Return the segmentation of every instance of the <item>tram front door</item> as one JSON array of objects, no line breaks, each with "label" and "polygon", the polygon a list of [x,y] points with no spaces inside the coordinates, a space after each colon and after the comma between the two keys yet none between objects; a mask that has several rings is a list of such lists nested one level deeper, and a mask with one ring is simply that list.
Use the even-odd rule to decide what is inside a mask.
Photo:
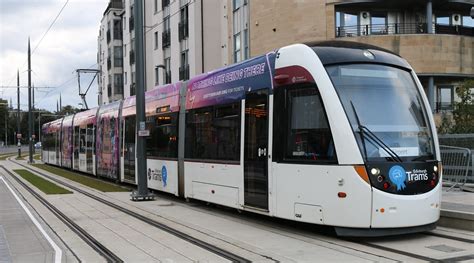
[{"label": "tram front door", "polygon": [[244,205],[261,209],[268,210],[268,122],[268,90],[259,90],[261,91],[251,92],[246,95],[245,106],[245,119],[244,176]]},{"label": "tram front door", "polygon": [[135,116],[131,116],[125,118],[124,153],[124,180],[131,183],[136,183],[135,180],[135,131],[136,121]]}]

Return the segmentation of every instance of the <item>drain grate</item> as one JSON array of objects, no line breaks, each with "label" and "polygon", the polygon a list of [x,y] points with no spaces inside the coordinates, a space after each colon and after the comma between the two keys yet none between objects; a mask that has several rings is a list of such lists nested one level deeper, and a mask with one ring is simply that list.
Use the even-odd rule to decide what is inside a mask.
[{"label": "drain grate", "polygon": [[428,248],[439,251],[449,253],[457,252],[462,251],[464,251],[464,249],[462,249],[445,245],[437,245],[433,246],[429,246],[425,247]]},{"label": "drain grate", "polygon": [[12,262],[12,261],[8,245],[2,225],[0,225],[0,262]]}]

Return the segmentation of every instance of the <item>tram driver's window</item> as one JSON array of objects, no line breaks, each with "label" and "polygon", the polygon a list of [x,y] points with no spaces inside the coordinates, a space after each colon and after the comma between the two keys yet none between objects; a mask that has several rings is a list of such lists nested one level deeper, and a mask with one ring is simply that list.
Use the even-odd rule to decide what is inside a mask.
[{"label": "tram driver's window", "polygon": [[286,105],[288,114],[287,127],[287,141],[285,153],[285,159],[313,161],[335,161],[336,159],[333,141],[327,118],[323,106],[319,93],[315,86],[288,90],[287,97],[287,101]]}]

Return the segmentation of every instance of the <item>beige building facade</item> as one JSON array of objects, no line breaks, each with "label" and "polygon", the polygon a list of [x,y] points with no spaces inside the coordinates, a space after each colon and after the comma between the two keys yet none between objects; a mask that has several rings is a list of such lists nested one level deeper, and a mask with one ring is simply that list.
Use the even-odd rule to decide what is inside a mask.
[{"label": "beige building facade", "polygon": [[[469,13],[474,3],[470,0],[445,0],[441,1],[413,0],[356,1],[352,0],[287,0],[283,1],[273,0],[227,0],[229,21],[228,54],[229,63],[237,62],[235,52],[243,47],[235,45],[236,29],[243,27],[247,30],[248,39],[242,39],[240,43],[247,43],[249,58],[283,46],[296,43],[308,43],[316,41],[333,40],[353,41],[375,45],[393,51],[406,59],[418,74],[428,96],[433,112],[440,113],[451,111],[456,98],[455,89],[465,78],[474,78],[474,22]],[[244,16],[238,16],[239,10],[247,10]]]}]

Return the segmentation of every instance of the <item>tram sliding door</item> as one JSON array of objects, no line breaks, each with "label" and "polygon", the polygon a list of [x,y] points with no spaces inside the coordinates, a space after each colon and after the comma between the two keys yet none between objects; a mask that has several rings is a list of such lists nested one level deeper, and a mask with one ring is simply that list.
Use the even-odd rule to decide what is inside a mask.
[{"label": "tram sliding door", "polygon": [[259,90],[261,91],[251,92],[246,95],[245,108],[244,163],[244,204],[248,206],[268,210],[268,158],[267,160],[268,149],[268,90]]},{"label": "tram sliding door", "polygon": [[135,178],[135,147],[136,123],[136,119],[135,115],[133,115],[125,118],[124,145],[124,180],[132,183],[136,183]]}]

